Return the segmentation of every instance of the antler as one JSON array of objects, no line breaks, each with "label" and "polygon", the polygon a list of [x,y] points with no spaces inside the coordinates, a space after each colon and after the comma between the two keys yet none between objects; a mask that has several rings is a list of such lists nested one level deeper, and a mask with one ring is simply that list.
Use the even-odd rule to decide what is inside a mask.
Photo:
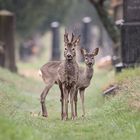
[{"label": "antler", "polygon": [[66,30],[65,28],[64,40],[65,43],[68,43],[69,41],[68,36],[68,32],[67,34]]},{"label": "antler", "polygon": [[74,41],[74,34],[72,33],[71,43],[72,42]]},{"label": "antler", "polygon": [[73,42],[74,44],[78,44],[80,41],[80,39],[81,35],[79,35]]}]

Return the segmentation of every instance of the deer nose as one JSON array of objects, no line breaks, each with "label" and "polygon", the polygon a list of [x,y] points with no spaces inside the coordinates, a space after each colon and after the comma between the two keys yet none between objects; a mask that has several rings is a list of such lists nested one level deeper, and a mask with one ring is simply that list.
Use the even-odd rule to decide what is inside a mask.
[{"label": "deer nose", "polygon": [[71,57],[71,54],[67,54],[67,57]]},{"label": "deer nose", "polygon": [[92,62],[87,63],[90,65],[92,65]]}]

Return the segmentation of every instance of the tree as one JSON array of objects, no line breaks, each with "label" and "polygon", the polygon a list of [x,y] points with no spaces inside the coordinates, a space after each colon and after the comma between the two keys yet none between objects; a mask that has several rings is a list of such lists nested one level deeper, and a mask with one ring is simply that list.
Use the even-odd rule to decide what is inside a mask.
[{"label": "tree", "polygon": [[27,36],[32,33],[36,30],[38,29],[42,29],[42,31],[47,30],[50,25],[50,24],[53,20],[57,20],[61,22],[63,22],[67,13],[70,8],[71,4],[72,6],[72,1],[66,0],[44,0],[0,0],[0,9],[4,9],[8,10],[12,12],[16,15],[17,27],[17,33],[21,35],[22,36]]},{"label": "tree", "polygon": [[110,17],[108,13],[106,7],[105,9],[104,2],[107,0],[88,0],[96,9],[102,22],[108,33],[113,42],[116,44],[119,42],[119,31],[117,27],[115,25],[113,21]]}]

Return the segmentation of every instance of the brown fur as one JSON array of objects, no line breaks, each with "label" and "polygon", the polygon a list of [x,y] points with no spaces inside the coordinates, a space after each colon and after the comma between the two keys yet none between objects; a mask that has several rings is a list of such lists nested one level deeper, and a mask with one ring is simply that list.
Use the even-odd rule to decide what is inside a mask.
[{"label": "brown fur", "polygon": [[72,33],[72,37],[71,42],[69,42],[68,35],[69,34],[65,34],[64,37],[65,46],[64,57],[65,55],[65,60],[64,62],[60,64],[60,66],[58,70],[59,80],[60,85],[62,86],[63,94],[63,101],[62,99],[63,105],[62,109],[63,111],[63,118],[65,121],[68,117],[68,98],[70,94],[71,111],[71,118],[73,119],[75,118],[75,114],[73,106],[75,93],[76,93],[76,85],[78,81],[79,72],[79,68],[77,63],[75,59],[76,53],[75,47],[79,41],[79,37],[76,39],[74,39],[74,35]]},{"label": "brown fur", "polygon": [[77,99],[78,89],[80,94],[82,105],[83,115],[82,115],[84,118],[85,114],[84,99],[84,94],[85,90],[90,84],[91,78],[92,80],[94,69],[93,71],[94,59],[94,55],[95,57],[98,53],[99,49],[97,47],[92,53],[88,53],[84,50],[82,50],[82,53],[84,57],[85,65],[86,63],[86,68],[84,68],[80,67],[79,72],[79,78],[78,80],[76,93],[74,98],[75,106],[75,113],[77,117]]},{"label": "brown fur", "polygon": [[[64,35],[65,43],[66,47],[65,48],[67,47],[67,51],[66,49],[64,53],[65,58],[69,59],[68,54],[70,55],[70,59],[72,56],[72,60],[64,61],[52,61],[47,63],[41,67],[39,72],[42,78],[46,84],[46,86],[41,95],[41,100],[42,112],[42,116],[47,117],[48,115],[45,103],[45,99],[51,87],[55,84],[59,84],[59,86],[61,93],[61,116],[63,120],[64,113],[62,112],[64,111],[63,106],[63,101],[62,99],[64,99],[63,96],[64,96],[62,86],[64,82],[62,81],[68,81],[67,84],[67,88],[69,89],[68,93],[75,84],[76,86],[76,82],[78,78],[78,65],[75,60],[76,53],[75,50],[75,46],[77,45],[79,38],[79,37],[76,39],[74,39],[74,35],[72,35],[72,38],[70,43],[68,39],[68,33],[66,36],[66,34]],[[74,71],[71,70],[73,69]],[[70,76],[67,76],[68,75]]]},{"label": "brown fur", "polygon": [[53,62],[49,62],[44,65],[40,68],[40,74],[42,78],[46,85],[46,86],[41,94],[41,98],[40,96],[41,100],[42,114],[42,116],[46,117],[48,116],[47,109],[45,103],[45,99],[50,89],[54,84],[58,84],[58,75],[57,70],[59,66],[61,63],[61,61],[51,61]]}]

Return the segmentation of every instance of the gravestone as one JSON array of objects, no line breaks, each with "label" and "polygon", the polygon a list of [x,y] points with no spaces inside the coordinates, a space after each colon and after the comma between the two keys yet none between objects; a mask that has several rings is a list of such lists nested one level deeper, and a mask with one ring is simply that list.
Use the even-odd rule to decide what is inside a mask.
[{"label": "gravestone", "polygon": [[52,35],[52,53],[51,60],[60,60],[60,55],[61,57],[60,50],[60,40],[59,36],[60,38],[59,31],[59,23],[57,22],[53,22],[51,23]]},{"label": "gravestone", "polygon": [[82,36],[82,42],[83,46],[81,47],[85,48],[88,52],[90,49],[90,42],[91,44],[90,40],[91,34],[90,36],[91,28],[90,26],[91,22],[91,18],[89,17],[84,17],[82,21],[83,23]]},{"label": "gravestone", "polygon": [[4,67],[8,69],[13,72],[16,72],[17,70],[15,59],[15,46],[14,41],[15,25],[15,16],[14,14],[10,12],[5,10],[1,10],[0,13],[0,41],[4,43],[4,61],[2,65]]},{"label": "gravestone", "polygon": [[124,21],[127,22],[140,22],[140,0],[124,0]]},{"label": "gravestone", "polygon": [[[87,50],[88,51],[90,51],[91,39],[91,18],[89,17],[84,17],[82,20],[82,35],[81,48],[83,48]],[[83,56],[81,56],[80,61],[83,62],[84,60]]]},{"label": "gravestone", "polygon": [[123,8],[124,12],[124,22],[121,29],[122,41],[122,48],[121,52],[122,54],[122,61],[124,65],[129,66],[134,66],[136,64],[140,63],[140,0],[124,0]]},{"label": "gravestone", "polygon": [[5,45],[1,40],[0,43],[0,66],[3,67],[4,67],[5,61]]}]

